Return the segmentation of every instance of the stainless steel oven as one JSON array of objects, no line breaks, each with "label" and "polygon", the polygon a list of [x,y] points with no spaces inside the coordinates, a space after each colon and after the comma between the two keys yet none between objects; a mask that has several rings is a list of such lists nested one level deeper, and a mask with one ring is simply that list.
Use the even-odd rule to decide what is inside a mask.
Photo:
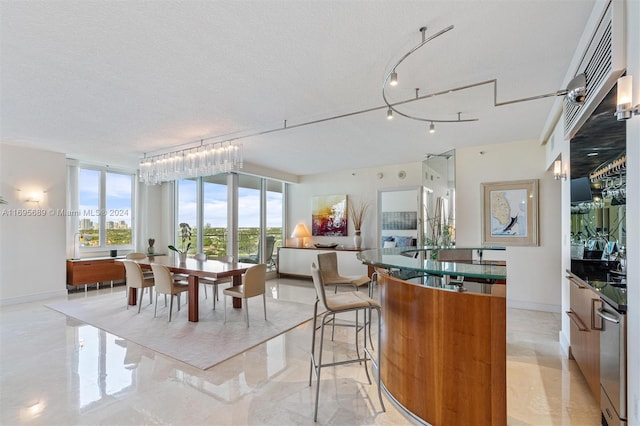
[{"label": "stainless steel oven", "polygon": [[600,338],[600,373],[601,395],[602,426],[627,425],[626,365],[626,314],[615,309],[603,299],[601,305],[596,314],[603,320]]}]

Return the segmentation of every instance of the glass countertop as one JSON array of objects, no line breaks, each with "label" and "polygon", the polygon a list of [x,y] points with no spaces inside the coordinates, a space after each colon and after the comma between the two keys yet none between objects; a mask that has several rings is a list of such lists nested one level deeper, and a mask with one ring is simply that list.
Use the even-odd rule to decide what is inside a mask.
[{"label": "glass countertop", "polygon": [[429,275],[443,275],[495,280],[506,280],[506,266],[495,261],[440,261],[431,259],[432,250],[505,250],[505,247],[463,247],[447,248],[425,247],[421,248],[409,247],[401,248],[385,248],[365,250],[357,254],[358,259],[364,263],[372,266],[407,271],[412,271]]}]

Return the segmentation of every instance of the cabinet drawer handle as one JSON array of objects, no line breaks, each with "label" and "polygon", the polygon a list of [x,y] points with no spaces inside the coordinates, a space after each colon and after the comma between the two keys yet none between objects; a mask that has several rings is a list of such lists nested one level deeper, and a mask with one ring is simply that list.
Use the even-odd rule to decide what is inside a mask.
[{"label": "cabinet drawer handle", "polygon": [[600,326],[596,327],[595,321],[596,321],[597,312],[598,310],[595,305],[599,302],[602,303],[601,299],[597,298],[592,298],[591,301],[591,328],[592,330],[601,331],[603,328],[602,321],[600,322]]},{"label": "cabinet drawer handle", "polygon": [[608,312],[602,308],[600,308],[596,313],[599,317],[605,320],[616,324],[620,324],[620,319],[612,315]]},{"label": "cabinet drawer handle", "polygon": [[584,326],[582,322],[577,315],[577,314],[572,311],[566,311],[566,313],[572,322],[575,324],[579,331],[587,331],[588,329]]}]

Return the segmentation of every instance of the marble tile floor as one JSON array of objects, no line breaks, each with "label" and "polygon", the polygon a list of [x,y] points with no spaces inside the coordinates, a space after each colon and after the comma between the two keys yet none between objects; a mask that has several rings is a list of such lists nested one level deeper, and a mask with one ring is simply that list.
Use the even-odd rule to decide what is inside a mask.
[{"label": "marble tile floor", "polygon": [[[311,326],[307,323],[205,371],[197,369],[82,323],[45,307],[43,302],[0,307],[0,425],[129,425],[146,424],[205,425],[313,425],[314,387],[308,387]],[[509,309],[508,314],[508,424],[513,425],[600,425],[599,410],[575,364],[563,356],[558,344],[559,314]],[[369,385],[362,367],[356,364],[323,369],[318,424],[343,425],[410,425],[416,423],[384,397],[386,412],[380,410],[375,384]],[[311,282],[280,278],[268,282],[268,296],[307,303],[311,311],[315,296]],[[353,328],[337,328],[335,340],[326,354],[341,359],[353,352]],[[98,297],[102,294],[125,291],[121,286],[70,294],[67,298]],[[173,320],[186,320],[185,308]]]}]

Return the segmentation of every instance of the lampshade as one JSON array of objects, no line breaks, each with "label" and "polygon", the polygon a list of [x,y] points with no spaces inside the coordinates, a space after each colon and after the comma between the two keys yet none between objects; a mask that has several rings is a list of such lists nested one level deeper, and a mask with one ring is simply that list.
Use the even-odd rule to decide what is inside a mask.
[{"label": "lampshade", "polygon": [[304,238],[312,236],[310,232],[304,223],[300,223],[295,226],[295,227],[291,235],[291,238]]}]

